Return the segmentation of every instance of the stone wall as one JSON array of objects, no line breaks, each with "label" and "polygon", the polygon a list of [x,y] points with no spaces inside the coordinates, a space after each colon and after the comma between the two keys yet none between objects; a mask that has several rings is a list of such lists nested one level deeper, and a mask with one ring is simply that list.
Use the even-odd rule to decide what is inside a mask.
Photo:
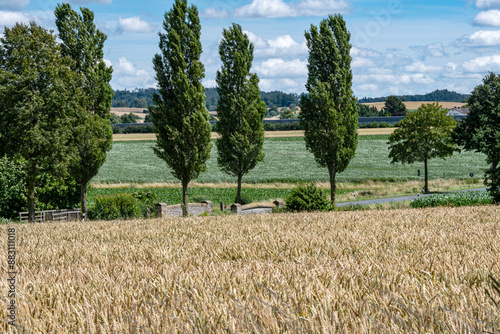
[{"label": "stone wall", "polygon": [[285,202],[281,200],[277,200],[273,202],[261,203],[253,203],[245,205],[235,204],[231,205],[231,212],[238,214],[259,214],[272,213],[274,208],[283,208]]},{"label": "stone wall", "polygon": [[[165,204],[167,203],[157,203],[156,206],[156,217],[160,218],[161,217],[175,216],[179,217],[182,216],[182,204],[170,205]],[[205,213],[212,214],[212,201],[205,201],[201,203],[188,203],[188,215],[193,216],[197,216],[201,215]]]}]

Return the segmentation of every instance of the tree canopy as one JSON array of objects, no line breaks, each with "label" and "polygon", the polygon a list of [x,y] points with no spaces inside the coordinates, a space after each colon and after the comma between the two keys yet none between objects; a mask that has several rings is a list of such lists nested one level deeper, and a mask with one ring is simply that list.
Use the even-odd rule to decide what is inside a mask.
[{"label": "tree canopy", "polygon": [[491,166],[487,173],[488,177],[485,184],[489,185],[491,193],[497,202],[500,202],[500,106],[500,76],[491,72],[483,78],[483,83],[474,88],[469,97],[468,101],[470,113],[467,117],[459,123],[454,134],[455,141],[466,150],[484,153],[487,157],[487,161]]},{"label": "tree canopy", "polygon": [[401,162],[411,164],[418,161],[424,163],[425,175],[425,183],[424,188],[425,192],[429,192],[428,181],[428,160],[435,158],[444,158],[450,156],[458,150],[452,138],[452,134],[455,128],[456,124],[452,116],[447,115],[448,110],[445,109],[437,102],[432,104],[423,104],[415,111],[408,112],[405,118],[399,122],[399,127],[389,136],[389,156],[392,160],[391,163]]},{"label": "tree canopy", "polygon": [[407,108],[406,107],[401,99],[394,95],[392,95],[387,97],[383,110],[386,113],[390,116],[405,116],[407,112]]},{"label": "tree canopy", "polygon": [[62,56],[61,48],[54,35],[31,21],[28,25],[16,23],[11,29],[6,28],[0,46],[0,117],[0,156],[21,157],[24,161],[27,180],[27,195],[29,202],[29,221],[34,222],[36,178],[44,171],[54,175],[65,175],[70,160],[74,155],[70,144],[71,134],[69,130],[76,115],[86,104],[81,86],[81,78],[70,68],[74,65],[70,58]]},{"label": "tree canopy", "polygon": [[335,200],[335,175],[345,170],[354,156],[358,140],[357,136],[358,120],[356,101],[352,91],[351,51],[350,36],[342,16],[337,14],[321,21],[319,28],[313,25],[305,35],[309,50],[307,90],[309,94],[302,95],[300,103],[302,110],[300,114],[301,124],[304,130],[306,147],[312,152],[318,164],[328,168],[330,179],[332,205]]},{"label": "tree canopy", "polygon": [[198,177],[200,173],[206,170],[206,162],[210,156],[211,142],[209,114],[205,106],[205,90],[201,82],[204,76],[204,67],[200,60],[202,49],[200,40],[201,28],[197,8],[192,5],[188,7],[186,0],[176,0],[171,10],[165,13],[163,26],[164,32],[159,33],[160,40],[159,45],[161,53],[154,56],[153,63],[159,88],[159,94],[154,95],[155,106],[149,106],[157,136],[156,146],[154,150],[157,156],[164,160],[172,170],[173,175],[182,182],[183,190],[183,213],[186,217],[188,212],[187,201],[187,188],[190,181]]}]

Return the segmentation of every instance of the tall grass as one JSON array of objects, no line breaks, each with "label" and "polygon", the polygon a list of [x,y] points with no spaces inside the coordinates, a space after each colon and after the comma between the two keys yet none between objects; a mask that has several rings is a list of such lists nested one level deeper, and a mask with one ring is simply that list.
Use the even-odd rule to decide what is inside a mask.
[{"label": "tall grass", "polygon": [[[500,313],[484,290],[490,289],[488,275],[500,277],[500,207],[480,207],[415,209],[404,210],[204,217],[200,218],[79,223],[15,225],[17,240],[17,323],[29,333],[266,333],[335,333],[471,333],[498,332],[500,328]],[[7,296],[3,292],[0,303],[0,329],[7,331],[6,318]],[[0,253],[0,262],[6,263],[7,251]],[[2,291],[7,291],[7,282],[4,278],[0,284]],[[7,236],[6,226],[0,226],[2,236]]]},{"label": "tall grass", "polygon": [[461,192],[442,194],[437,194],[418,198],[410,202],[411,207],[416,208],[434,207],[443,206],[463,206],[484,205],[493,204],[493,199],[489,192],[485,191],[475,192]]}]

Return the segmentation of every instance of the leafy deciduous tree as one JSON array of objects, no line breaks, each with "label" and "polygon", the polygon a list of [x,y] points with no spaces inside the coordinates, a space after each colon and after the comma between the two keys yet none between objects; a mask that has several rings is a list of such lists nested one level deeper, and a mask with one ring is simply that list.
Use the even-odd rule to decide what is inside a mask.
[{"label": "leafy deciduous tree", "polygon": [[458,150],[452,139],[452,134],[456,126],[453,116],[447,116],[448,110],[445,109],[437,102],[432,104],[422,104],[417,111],[409,112],[403,120],[399,122],[399,127],[390,135],[388,144],[390,152],[388,156],[392,159],[391,163],[401,162],[410,164],[417,161],[424,163],[425,184],[424,188],[425,192],[429,192],[428,183],[428,160],[438,157],[443,159],[451,155]]},{"label": "leafy deciduous tree", "polygon": [[383,110],[391,116],[405,116],[407,111],[407,109],[402,100],[398,97],[394,95],[392,95],[387,97]]},{"label": "leafy deciduous tree", "polygon": [[253,59],[253,46],[250,42],[247,35],[242,32],[241,26],[233,24],[229,29],[223,29],[223,38],[219,47],[219,52],[223,66],[217,73],[217,90],[219,97],[217,111],[219,119],[217,126],[217,132],[222,136],[217,140],[218,156],[218,164],[224,172],[237,177],[237,191],[236,202],[241,204],[241,184],[243,175],[255,167],[258,162],[264,159],[263,147],[264,137],[263,119],[266,111],[265,103],[261,99],[258,84],[259,80],[256,74],[250,72]]},{"label": "leafy deciduous tree", "polygon": [[304,130],[306,147],[313,153],[318,164],[328,168],[331,188],[331,203],[335,203],[336,174],[345,170],[354,156],[358,140],[357,136],[358,120],[356,101],[352,91],[352,78],[350,48],[351,50],[350,35],[342,16],[337,14],[329,17],[321,22],[319,29],[312,24],[310,32],[305,33],[309,50],[307,90],[309,94],[302,96],[300,104],[302,110],[300,114],[301,124]]},{"label": "leafy deciduous tree", "polygon": [[159,32],[160,41],[159,46],[161,53],[154,56],[153,63],[160,93],[154,95],[155,106],[150,106],[153,122],[157,136],[156,146],[154,150],[157,156],[164,160],[173,170],[173,175],[181,181],[183,189],[183,213],[186,217],[188,213],[187,192],[188,183],[198,177],[200,173],[206,170],[206,162],[210,155],[211,145],[209,114],[205,105],[205,90],[201,82],[204,76],[204,67],[200,60],[202,49],[200,41],[201,27],[197,8],[192,5],[188,8],[186,0],[176,0],[171,10],[165,14],[163,26],[165,33]]},{"label": "leafy deciduous tree", "polygon": [[465,150],[484,153],[487,157],[487,162],[491,165],[487,173],[488,178],[484,181],[489,185],[490,191],[497,202],[500,202],[500,76],[491,72],[483,78],[483,83],[474,88],[469,97],[468,102],[470,113],[467,117],[459,123],[455,131],[454,136],[456,143],[463,146]]},{"label": "leafy deciduous tree", "polygon": [[107,36],[95,27],[94,20],[94,13],[87,8],[81,8],[81,15],[74,11],[69,4],[58,4],[55,11],[56,23],[59,33],[59,37],[62,41],[61,45],[62,55],[71,57],[74,61],[71,69],[81,76],[81,86],[85,95],[85,107],[78,113],[73,126],[73,144],[77,151],[76,158],[70,169],[71,173],[80,185],[81,193],[81,210],[83,215],[87,215],[86,196],[88,182],[97,174],[99,169],[106,160],[106,151],[110,150],[112,145],[112,131],[109,120],[111,103],[114,94],[109,82],[112,77],[112,68],[107,66],[103,60],[103,47]]},{"label": "leafy deciduous tree", "polygon": [[4,36],[0,41],[0,123],[0,156],[5,155],[12,158],[18,156],[24,159],[27,182],[27,195],[29,203],[29,221],[34,223],[35,215],[36,178],[44,171],[54,175],[65,175],[72,153],[69,148],[71,134],[69,130],[76,115],[85,103],[80,85],[80,79],[70,67],[72,63],[71,59],[62,56],[60,47],[56,42],[55,35],[31,21],[29,25],[16,23],[11,29],[5,28]]}]

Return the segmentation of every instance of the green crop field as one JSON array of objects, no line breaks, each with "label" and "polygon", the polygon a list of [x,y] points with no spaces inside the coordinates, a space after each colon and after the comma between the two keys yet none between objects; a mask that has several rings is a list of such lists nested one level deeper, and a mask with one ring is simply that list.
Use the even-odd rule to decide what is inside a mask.
[{"label": "green crop field", "polygon": [[[264,162],[258,164],[255,169],[244,176],[243,182],[253,183],[316,181],[328,181],[328,173],[326,168],[318,167],[312,154],[307,151],[303,138],[267,138],[264,145],[266,157]],[[138,183],[161,182],[177,182],[165,162],[154,155],[152,148],[156,143],[151,141],[137,141],[133,142],[114,142],[113,147],[99,173],[92,181],[104,183],[116,183],[129,182]],[[351,162],[347,170],[336,177],[338,181],[391,180],[395,181],[414,180],[418,179],[417,170],[420,169],[423,176],[423,163],[416,163],[411,165],[391,164],[388,155],[387,136],[360,136],[356,156]],[[470,173],[474,173],[475,177],[482,178],[487,167],[484,155],[472,152],[457,153],[448,159],[434,159],[429,162],[429,179],[463,179],[468,178]],[[196,181],[202,183],[235,182],[235,178],[221,172],[217,165],[217,151],[214,145],[207,169]]]}]

